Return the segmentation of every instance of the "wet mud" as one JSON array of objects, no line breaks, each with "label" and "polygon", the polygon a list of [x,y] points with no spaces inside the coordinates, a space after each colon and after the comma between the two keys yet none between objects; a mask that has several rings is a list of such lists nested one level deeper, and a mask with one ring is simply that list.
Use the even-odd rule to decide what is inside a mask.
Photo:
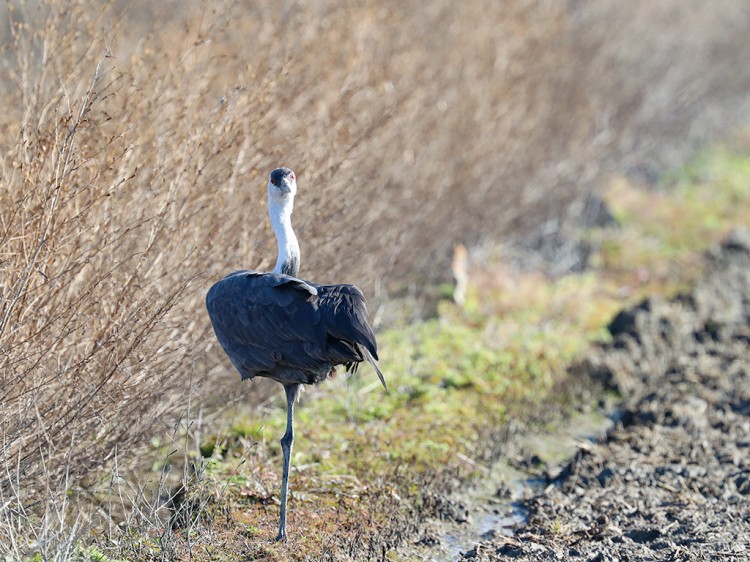
[{"label": "wet mud", "polygon": [[750,234],[738,230],[709,256],[710,271],[692,292],[668,301],[650,298],[638,306],[620,313],[611,323],[612,342],[592,350],[586,360],[575,368],[573,375],[617,392],[621,398],[613,425],[600,440],[580,442],[574,454],[545,484],[517,503],[526,520],[511,534],[499,527],[456,558],[481,561],[510,560],[749,560],[750,552]]}]

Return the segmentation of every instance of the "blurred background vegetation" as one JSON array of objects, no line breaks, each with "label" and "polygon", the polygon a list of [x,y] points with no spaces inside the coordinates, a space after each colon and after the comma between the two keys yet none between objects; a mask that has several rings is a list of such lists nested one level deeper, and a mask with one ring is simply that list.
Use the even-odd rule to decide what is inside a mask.
[{"label": "blurred background vegetation", "polygon": [[[366,402],[355,418],[385,420],[406,415],[404,407],[444,400],[432,393],[479,387],[495,402],[513,398],[513,385],[539,384],[549,390],[564,366],[596,334],[622,299],[656,285],[680,285],[678,271],[727,227],[744,221],[747,137],[740,133],[733,146],[695,157],[700,148],[742,126],[750,108],[749,4],[732,0],[595,1],[345,2],[210,1],[56,2],[7,2],[0,27],[3,107],[0,119],[0,413],[3,434],[0,479],[4,532],[15,535],[16,553],[51,532],[60,496],[83,481],[98,482],[95,468],[134,467],[136,452],[177,419],[206,416],[230,397],[259,406],[278,391],[255,383],[243,391],[214,340],[202,305],[206,289],[219,277],[236,268],[271,269],[276,244],[266,218],[265,177],[280,164],[296,169],[300,187],[294,222],[302,244],[302,276],[322,282],[353,282],[364,289],[376,318],[395,330],[383,336],[387,368],[405,389],[375,406]],[[465,314],[453,310],[405,335],[398,322],[437,311],[431,304],[405,316],[403,295],[418,301],[451,276],[453,248],[468,246],[473,283]],[[570,326],[549,328],[562,318],[586,329],[583,338],[559,338]],[[598,231],[610,210],[623,229]],[[508,316],[514,324],[497,327],[497,314]],[[517,373],[510,383],[492,377]],[[540,363],[520,358],[528,349]]]}]

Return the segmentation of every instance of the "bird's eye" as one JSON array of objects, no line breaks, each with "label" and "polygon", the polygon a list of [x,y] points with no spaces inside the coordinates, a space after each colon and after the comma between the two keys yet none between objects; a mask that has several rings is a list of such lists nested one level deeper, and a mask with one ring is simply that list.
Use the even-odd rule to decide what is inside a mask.
[{"label": "bird's eye", "polygon": [[294,181],[295,181],[295,176],[293,172],[290,176],[291,180]]}]

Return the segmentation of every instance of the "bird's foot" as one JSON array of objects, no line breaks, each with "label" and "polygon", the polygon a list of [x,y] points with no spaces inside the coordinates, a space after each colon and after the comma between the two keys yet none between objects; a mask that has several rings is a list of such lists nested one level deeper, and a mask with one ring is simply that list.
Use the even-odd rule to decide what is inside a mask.
[{"label": "bird's foot", "polygon": [[284,543],[287,539],[287,537],[285,529],[283,530],[279,530],[279,532],[275,539],[275,541],[280,542],[284,541]]}]

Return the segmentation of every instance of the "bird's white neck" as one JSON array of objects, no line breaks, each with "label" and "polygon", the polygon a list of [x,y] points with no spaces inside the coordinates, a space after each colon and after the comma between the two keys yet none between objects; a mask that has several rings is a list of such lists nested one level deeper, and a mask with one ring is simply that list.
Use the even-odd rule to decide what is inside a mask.
[{"label": "bird's white neck", "polygon": [[268,206],[269,215],[273,229],[277,239],[278,247],[278,258],[274,269],[274,273],[281,273],[295,277],[298,275],[300,260],[300,251],[299,244],[291,224],[291,216],[293,208],[293,202],[289,200],[282,203],[269,196]]}]

